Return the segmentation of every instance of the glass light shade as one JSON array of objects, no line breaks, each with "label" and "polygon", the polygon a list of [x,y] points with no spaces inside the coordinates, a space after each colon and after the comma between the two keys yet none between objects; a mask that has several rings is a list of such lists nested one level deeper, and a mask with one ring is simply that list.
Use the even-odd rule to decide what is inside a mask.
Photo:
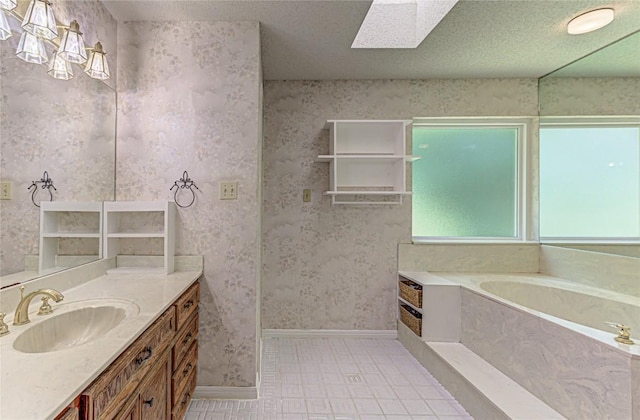
[{"label": "glass light shade", "polygon": [[614,10],[610,8],[603,8],[590,11],[576,17],[569,22],[567,28],[567,32],[570,34],[582,34],[594,31],[607,25],[614,20]]},{"label": "glass light shade", "polygon": [[57,52],[62,58],[71,63],[85,64],[87,60],[87,56],[85,48],[85,44],[82,35],[80,31],[78,22],[74,20],[70,23],[69,28],[65,29],[62,38],[59,48]]},{"label": "glass light shade", "polygon": [[51,3],[46,0],[31,0],[22,23],[24,30],[41,38],[52,40],[58,37],[56,23]]},{"label": "glass light shade", "polygon": [[0,0],[0,9],[9,10],[10,10],[14,9],[17,5],[17,1],[15,0]]},{"label": "glass light shade", "polygon": [[49,64],[48,74],[54,78],[62,80],[68,80],[74,77],[71,64],[61,56],[62,55],[55,51]]},{"label": "glass light shade", "polygon": [[5,40],[12,36],[11,30],[4,11],[0,9],[0,40]]},{"label": "glass light shade", "polygon": [[108,79],[110,75],[106,54],[103,50],[102,45],[98,42],[92,50],[88,60],[86,64],[85,71],[86,74],[93,78],[103,80]]},{"label": "glass light shade", "polygon": [[20,39],[16,53],[18,57],[27,62],[32,63],[43,64],[48,62],[48,59],[43,40],[28,32],[23,32]]}]

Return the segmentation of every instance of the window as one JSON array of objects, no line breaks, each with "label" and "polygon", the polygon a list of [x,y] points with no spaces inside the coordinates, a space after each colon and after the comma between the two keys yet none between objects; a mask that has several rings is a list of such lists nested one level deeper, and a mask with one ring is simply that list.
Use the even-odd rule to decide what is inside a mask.
[{"label": "window", "polygon": [[527,125],[521,120],[477,120],[447,121],[421,120],[413,125],[413,154],[422,158],[413,162],[413,189],[412,226],[414,241],[443,239],[488,240],[514,240],[523,238],[522,219],[522,156]]},{"label": "window", "polygon": [[640,121],[600,120],[552,120],[548,123],[542,123],[540,131],[540,237],[547,239],[605,239],[640,238]]}]

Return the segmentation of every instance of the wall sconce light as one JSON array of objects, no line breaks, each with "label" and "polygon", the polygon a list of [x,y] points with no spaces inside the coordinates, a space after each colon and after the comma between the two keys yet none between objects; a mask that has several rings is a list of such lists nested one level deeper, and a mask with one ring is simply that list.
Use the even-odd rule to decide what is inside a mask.
[{"label": "wall sconce light", "polygon": [[0,40],[4,40],[8,39],[12,35],[10,27],[5,14],[4,10],[0,10]]},{"label": "wall sconce light", "polygon": [[54,53],[50,62],[49,68],[47,73],[51,76],[56,79],[63,80],[68,80],[74,77],[70,62],[64,59],[59,52],[54,52]]},{"label": "wall sconce light", "polygon": [[5,11],[9,11],[18,6],[16,0],[0,0],[0,40],[4,40],[8,39],[12,35],[10,27],[6,17]]},{"label": "wall sconce light", "polygon": [[15,0],[0,0],[0,8],[8,11],[13,10],[16,6],[17,8],[17,1]]},{"label": "wall sconce light", "polygon": [[[16,53],[18,57],[29,63],[44,64],[50,62],[47,73],[54,78],[64,80],[71,80],[74,76],[71,64],[73,63],[85,66],[84,71],[89,77],[101,80],[110,79],[110,72],[105,52],[100,42],[95,43],[94,48],[86,48],[82,33],[78,22],[74,20],[67,26],[57,26],[51,2],[50,0],[30,0],[25,16],[16,9],[18,0],[0,0],[0,40],[5,40],[12,36],[11,27],[6,16],[21,20],[23,30]],[[49,62],[45,47],[45,41],[49,42],[55,51]],[[64,28],[58,39],[58,27]],[[10,11],[7,16],[4,11]],[[86,50],[90,51],[89,57]]]},{"label": "wall sconce light", "polygon": [[85,69],[85,73],[91,77],[97,79],[104,80],[109,78],[110,74],[107,60],[106,59],[106,55],[100,42],[97,42],[91,52],[90,56],[87,62]]},{"label": "wall sconce light", "polygon": [[16,53],[17,56],[23,60],[29,63],[43,64],[48,62],[48,59],[44,45],[43,40],[30,33],[25,31],[21,36]]},{"label": "wall sconce light", "polygon": [[51,4],[48,0],[31,0],[22,23],[24,30],[38,37],[50,40],[56,39],[58,36],[56,22]]},{"label": "wall sconce light", "polygon": [[77,21],[73,19],[68,28],[65,28],[60,45],[58,49],[58,55],[65,60],[72,63],[83,64],[87,63],[87,57],[85,45],[79,25]]}]

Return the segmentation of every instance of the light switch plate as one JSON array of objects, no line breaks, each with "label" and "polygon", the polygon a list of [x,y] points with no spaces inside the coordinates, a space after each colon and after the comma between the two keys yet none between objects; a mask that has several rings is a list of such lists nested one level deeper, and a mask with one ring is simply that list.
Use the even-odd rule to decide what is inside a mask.
[{"label": "light switch plate", "polygon": [[237,181],[224,181],[220,183],[220,200],[233,200],[237,199]]}]

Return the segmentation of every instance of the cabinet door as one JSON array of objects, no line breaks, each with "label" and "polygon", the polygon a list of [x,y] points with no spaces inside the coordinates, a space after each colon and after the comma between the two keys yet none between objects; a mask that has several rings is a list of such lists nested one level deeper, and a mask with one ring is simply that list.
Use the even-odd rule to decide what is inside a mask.
[{"label": "cabinet door", "polygon": [[141,412],[140,420],[154,420],[167,419],[170,412],[169,392],[170,392],[169,384],[171,372],[169,366],[169,353],[167,352],[167,356],[163,358],[161,367],[152,374],[140,392],[140,400]]},{"label": "cabinet door", "polygon": [[137,397],[131,400],[124,408],[113,420],[140,420],[140,400],[138,395]]}]

